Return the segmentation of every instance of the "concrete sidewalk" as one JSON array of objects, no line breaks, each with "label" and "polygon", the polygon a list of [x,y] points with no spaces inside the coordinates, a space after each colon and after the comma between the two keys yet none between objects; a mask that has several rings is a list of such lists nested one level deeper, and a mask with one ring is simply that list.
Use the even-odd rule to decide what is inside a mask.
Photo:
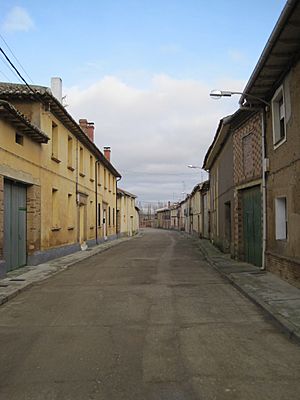
[{"label": "concrete sidewalk", "polygon": [[242,262],[235,261],[228,255],[221,252],[207,240],[204,239],[200,240],[196,239],[197,244],[208,262],[225,278],[228,280],[238,289],[252,301],[266,312],[272,320],[276,322],[290,338],[300,342],[300,290],[270,272],[262,271],[258,267]]},{"label": "concrete sidewalk", "polygon": [[141,232],[137,235],[132,237],[124,237],[102,243],[96,246],[91,247],[84,251],[79,251],[66,256],[54,259],[45,263],[34,266],[27,266],[20,268],[8,273],[4,279],[0,279],[0,306],[6,302],[31,286],[37,282],[44,280],[55,274],[60,272],[83,260],[105,251],[112,247],[141,235]]}]

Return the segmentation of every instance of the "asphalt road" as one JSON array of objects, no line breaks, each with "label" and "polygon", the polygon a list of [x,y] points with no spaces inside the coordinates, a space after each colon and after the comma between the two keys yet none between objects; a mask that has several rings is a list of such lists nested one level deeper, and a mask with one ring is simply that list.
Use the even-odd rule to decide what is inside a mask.
[{"label": "asphalt road", "polygon": [[101,399],[110,400],[202,400],[225,399],[248,400],[295,400],[300,398],[300,347],[293,343],[266,319],[259,309],[223,279],[204,260],[194,242],[175,232],[149,230],[139,237],[116,246],[105,252],[77,264],[65,271],[27,290],[0,308],[0,399],[15,400],[31,399],[51,400],[56,399],[69,400]]}]

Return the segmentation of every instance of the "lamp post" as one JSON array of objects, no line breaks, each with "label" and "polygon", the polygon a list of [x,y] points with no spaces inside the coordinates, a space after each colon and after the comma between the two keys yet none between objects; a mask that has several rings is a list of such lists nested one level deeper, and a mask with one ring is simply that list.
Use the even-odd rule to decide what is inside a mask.
[{"label": "lamp post", "polygon": [[207,172],[202,168],[202,167],[190,164],[191,165],[186,166],[189,168],[194,169],[200,169],[201,171],[201,184],[203,181],[203,171]]},{"label": "lamp post", "polygon": [[[233,95],[241,95],[240,105],[242,108],[244,100],[248,98],[264,104],[264,107],[260,107],[261,112],[262,138],[261,142],[262,158],[262,193],[263,215],[263,230],[262,234],[263,238],[262,249],[262,264],[261,269],[265,271],[265,264],[266,242],[266,168],[267,164],[266,151],[265,139],[266,135],[266,110],[270,108],[270,103],[263,99],[245,92],[217,90],[211,90],[210,96],[215,99],[219,99],[222,97],[230,97]],[[249,108],[249,112],[254,109]],[[244,107],[243,110],[248,109]]]}]

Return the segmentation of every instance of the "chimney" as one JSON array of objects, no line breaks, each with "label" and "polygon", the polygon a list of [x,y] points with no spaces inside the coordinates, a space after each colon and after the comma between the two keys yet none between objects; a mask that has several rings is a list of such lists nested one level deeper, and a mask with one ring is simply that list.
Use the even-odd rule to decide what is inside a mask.
[{"label": "chimney", "polygon": [[106,159],[110,162],[111,149],[108,145],[107,147],[104,147],[104,155]]},{"label": "chimney", "polygon": [[88,122],[87,127],[87,135],[92,142],[94,142],[94,131],[95,127],[94,126],[94,122]]},{"label": "chimney", "polygon": [[52,77],[51,80],[51,91],[54,97],[61,103],[62,103],[62,79],[59,77]]},{"label": "chimney", "polygon": [[79,122],[79,124],[84,133],[88,136],[91,141],[94,142],[94,123],[92,122],[88,122],[87,119],[80,119]]}]

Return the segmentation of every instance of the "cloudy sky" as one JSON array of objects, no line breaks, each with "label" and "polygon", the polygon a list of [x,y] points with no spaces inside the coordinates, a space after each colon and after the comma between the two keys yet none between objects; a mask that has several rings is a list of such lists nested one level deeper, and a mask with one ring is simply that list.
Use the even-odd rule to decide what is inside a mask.
[{"label": "cloudy sky", "polygon": [[[209,96],[210,91],[215,88],[242,91],[285,4],[284,0],[254,0],[250,1],[230,0],[91,0],[81,1],[73,0],[44,2],[36,0],[20,1],[0,1],[0,45],[8,54],[29,83],[49,86],[51,76],[60,76],[63,80],[63,92],[66,97],[67,108],[75,119],[85,118],[96,123],[96,143],[99,147],[112,146],[112,163],[123,176],[120,186],[138,195],[139,199],[146,202],[173,201],[183,198],[185,192],[190,192],[194,185],[206,177],[200,169],[188,169],[187,164],[202,166],[203,158],[213,137],[220,118],[235,111],[238,105],[238,97],[214,101]],[[19,81],[0,57],[0,81]]]}]

